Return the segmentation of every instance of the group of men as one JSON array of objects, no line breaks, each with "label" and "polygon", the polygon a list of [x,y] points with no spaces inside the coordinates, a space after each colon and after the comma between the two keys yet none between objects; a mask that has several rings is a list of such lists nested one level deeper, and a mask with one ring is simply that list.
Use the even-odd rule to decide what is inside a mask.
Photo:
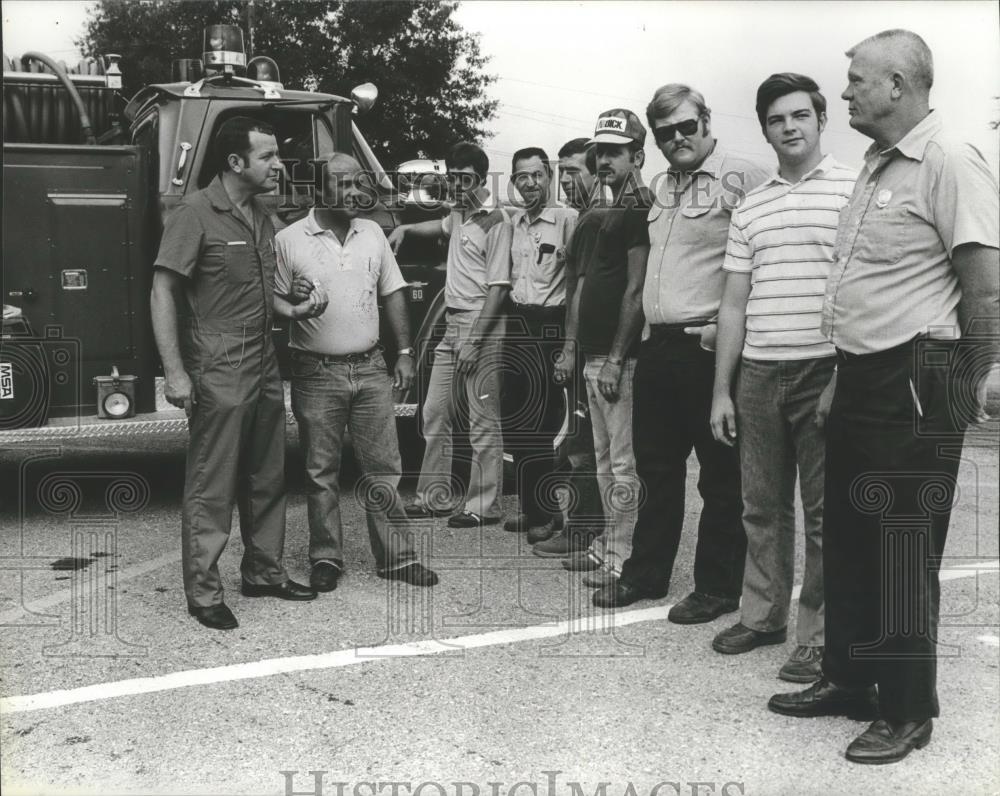
[{"label": "group of men", "polygon": [[[504,447],[514,453],[519,510],[503,527],[527,534],[537,555],[562,557],[565,569],[582,572],[598,608],[666,597],[684,523],[687,459],[695,452],[701,498],[692,591],[668,612],[674,624],[704,623],[740,610],[739,621],[714,636],[714,650],[734,655],[786,640],[794,576],[796,479],[803,509],[805,560],[794,648],[778,676],[810,687],[770,698],[770,710],[795,717],[842,715],[875,720],[845,752],[856,763],[893,763],[929,742],[937,706],[935,666],[941,564],[964,433],[979,386],[968,363],[998,360],[998,199],[996,181],[977,149],[948,139],[928,100],[933,77],[931,52],[916,33],[892,29],[851,48],[846,99],[852,127],[873,140],[860,175],[821,151],[827,103],[813,79],[794,73],[773,74],[759,86],[755,106],[763,134],[778,158],[775,172],[728,151],[712,136],[711,112],[700,92],[679,83],[660,87],[646,109],[646,120],[669,167],[648,189],[642,182],[646,128],[635,112],[619,107],[600,114],[592,139],[572,139],[558,153],[559,181],[570,207],[554,206],[550,158],[534,146],[514,154],[512,180],[524,203],[511,213],[487,190],[489,159],[473,143],[456,144],[446,159],[455,204],[446,218],[397,228],[388,236],[358,216],[352,194],[361,166],[344,154],[326,161],[327,186],[335,198],[272,238],[270,223],[251,197],[272,188],[279,166],[273,136],[259,123],[224,141],[221,176],[170,216],[157,264],[153,295],[154,325],[165,369],[168,399],[190,411],[191,436],[183,518],[185,584],[190,612],[210,627],[236,626],[223,602],[217,564],[237,501],[245,546],[243,594],[305,600],[334,587],[344,565],[337,484],[343,429],[349,425],[359,454],[370,537],[381,576],[429,586],[438,579],[416,559],[406,520],[447,515],[453,529],[500,523]],[[402,508],[390,387],[407,387],[414,376],[402,281],[393,253],[407,236],[448,237],[445,331],[436,348],[422,415],[426,449],[414,503]],[[268,334],[272,312],[292,318],[292,398],[305,449],[312,573],[309,589],[289,581],[280,563],[284,523],[280,385]],[[460,417],[467,420],[472,467],[464,497],[453,490],[453,435]],[[381,295],[401,354],[390,378],[379,349],[376,295]],[[571,472],[556,472],[552,442],[565,429]],[[571,499],[564,518],[553,495],[568,484]]]}]

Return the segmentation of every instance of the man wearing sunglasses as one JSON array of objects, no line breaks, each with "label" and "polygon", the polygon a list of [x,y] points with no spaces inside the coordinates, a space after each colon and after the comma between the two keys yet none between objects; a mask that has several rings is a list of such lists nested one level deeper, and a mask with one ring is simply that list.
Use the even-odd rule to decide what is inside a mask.
[{"label": "man wearing sunglasses", "polygon": [[650,334],[640,348],[635,375],[634,419],[636,468],[645,491],[632,537],[632,554],[624,565],[619,582],[594,594],[595,606],[620,606],[666,596],[684,522],[686,463],[693,448],[701,465],[698,485],[704,504],[700,519],[694,570],[695,590],[671,609],[668,619],[681,624],[703,623],[738,608],[747,542],[741,518],[740,467],[736,450],[714,440],[709,422],[714,374],[716,324],[724,283],[723,265],[731,213],[747,191],[761,183],[768,174],[761,166],[726,152],[711,134],[711,113],[701,93],[681,83],[659,87],[646,111],[657,144],[671,167],[653,183],[658,197],[649,214],[650,251],[641,303]]},{"label": "man wearing sunglasses", "polygon": [[524,206],[513,214],[511,310],[505,343],[505,414],[504,441],[513,453],[520,510],[518,516],[505,522],[505,531],[526,533],[531,545],[549,538],[561,525],[561,517],[546,498],[555,464],[553,443],[566,413],[562,389],[554,383],[554,360],[565,339],[566,299],[565,250],[576,224],[577,210],[551,205],[552,168],[546,151],[534,146],[517,151],[512,158],[512,182]]},{"label": "man wearing sunglasses", "polygon": [[443,219],[398,226],[388,237],[394,253],[408,233],[433,238],[443,235],[449,238],[445,292],[447,330],[434,352],[434,362],[423,410],[423,428],[426,445],[415,502],[406,508],[408,516],[422,518],[451,513],[452,431],[461,394],[468,405],[470,442],[473,450],[470,480],[463,508],[448,519],[449,528],[469,528],[495,524],[501,520],[502,446],[499,406],[504,307],[510,287],[511,222],[506,210],[490,203],[490,193],[485,184],[490,163],[485,152],[475,144],[464,142],[454,145],[446,158],[449,182],[453,187],[455,204],[450,214]]}]

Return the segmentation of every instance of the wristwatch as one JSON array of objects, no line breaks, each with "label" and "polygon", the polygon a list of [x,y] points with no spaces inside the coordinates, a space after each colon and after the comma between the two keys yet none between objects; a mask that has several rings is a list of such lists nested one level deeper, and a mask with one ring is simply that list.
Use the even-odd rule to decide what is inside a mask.
[{"label": "wristwatch", "polygon": [[398,351],[398,355],[403,355],[411,357],[415,357],[416,353],[414,347],[403,348]]}]

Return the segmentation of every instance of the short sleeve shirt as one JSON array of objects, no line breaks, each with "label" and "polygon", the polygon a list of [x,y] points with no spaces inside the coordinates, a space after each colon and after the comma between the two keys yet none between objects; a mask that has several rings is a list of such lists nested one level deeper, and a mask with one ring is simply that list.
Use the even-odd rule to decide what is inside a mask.
[{"label": "short sleeve shirt", "polygon": [[276,237],[277,265],[275,292],[281,295],[289,294],[294,276],[301,275],[313,282],[320,281],[329,296],[329,302],[323,314],[317,317],[291,321],[289,344],[291,348],[327,355],[344,355],[367,352],[375,346],[379,338],[378,296],[384,296],[403,288],[406,284],[382,229],[372,220],[356,218],[352,220],[342,245],[333,231],[322,227],[317,222],[313,210],[307,216],[279,232]]},{"label": "short sleeve shirt", "polygon": [[827,276],[831,266],[839,214],[850,198],[858,172],[841,165],[828,154],[818,165],[793,184],[777,174],[747,194],[745,201],[732,214],[727,251],[723,267],[725,271],[749,274],[751,285],[746,308],[746,330],[743,357],[754,360],[800,360],[832,356],[835,350],[819,331]]},{"label": "short sleeve shirt", "polygon": [[546,207],[534,220],[530,220],[526,210],[518,210],[512,217],[512,265],[511,280],[513,285],[511,296],[516,304],[539,306],[564,306],[566,297],[565,248],[573,233],[578,215],[575,209],[560,207]]},{"label": "short sleeve shirt", "polygon": [[456,209],[441,221],[443,232],[449,239],[445,293],[446,307],[467,311],[479,311],[483,308],[490,287],[497,285],[510,286],[512,229],[510,219],[506,211],[498,207],[482,207],[472,212],[463,221],[462,210]]},{"label": "short sleeve shirt", "polygon": [[732,212],[750,190],[762,183],[771,174],[763,166],[727,152],[717,143],[715,148],[698,169],[690,173],[669,171],[657,188],[657,200],[649,211],[650,250],[643,293],[643,309],[648,324],[676,324],[717,319],[725,278],[722,268]]},{"label": "short sleeve shirt", "polygon": [[945,135],[937,112],[931,112],[892,148],[882,152],[871,146],[849,203],[841,215],[835,247],[835,258],[825,294],[822,327],[825,336],[838,348],[854,354],[872,353],[898,346],[923,333],[943,339],[959,337],[957,309],[962,291],[950,259],[956,247],[971,243],[998,248],[1000,217],[997,182],[981,153],[970,144],[952,141]]},{"label": "short sleeve shirt", "polygon": [[178,308],[180,317],[196,318],[201,329],[227,331],[252,325],[269,332],[272,312],[275,263],[274,232],[270,217],[256,199],[251,200],[253,226],[232,203],[220,179],[216,177],[207,187],[186,197],[168,217],[154,266],[172,271],[184,277],[184,294],[187,307]]},{"label": "short sleeve shirt", "polygon": [[[628,253],[631,248],[649,246],[648,228],[646,218],[653,198],[651,193],[644,187],[634,193],[626,195],[612,206],[600,210],[596,240],[589,256],[577,261],[578,275],[584,279],[579,305],[577,338],[581,351],[586,354],[605,355],[609,353],[619,325],[621,303],[627,285],[628,271]],[[627,353],[634,356],[638,343],[637,339]]]}]

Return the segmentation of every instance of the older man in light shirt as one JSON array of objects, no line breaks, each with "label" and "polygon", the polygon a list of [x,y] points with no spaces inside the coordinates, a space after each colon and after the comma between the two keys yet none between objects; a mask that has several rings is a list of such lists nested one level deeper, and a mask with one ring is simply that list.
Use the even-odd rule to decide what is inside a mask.
[{"label": "older man in light shirt", "polygon": [[[276,235],[277,260],[275,312],[291,319],[290,340],[292,359],[292,403],[304,448],[310,537],[311,586],[318,591],[333,591],[344,569],[343,534],[339,497],[339,477],[345,429],[349,429],[363,477],[359,490],[365,505],[369,536],[380,577],[428,587],[438,582],[435,574],[417,562],[405,515],[396,491],[402,471],[390,387],[406,390],[413,379],[413,351],[409,342],[409,324],[403,278],[386,238],[378,224],[358,217],[359,205],[372,198],[371,186],[356,159],[337,152],[323,162],[325,196],[307,216]],[[322,286],[330,298],[324,313],[309,318],[309,301],[294,305],[285,299],[297,277]],[[392,382],[379,343],[379,319],[377,297],[385,298],[385,311],[399,347]]]}]

